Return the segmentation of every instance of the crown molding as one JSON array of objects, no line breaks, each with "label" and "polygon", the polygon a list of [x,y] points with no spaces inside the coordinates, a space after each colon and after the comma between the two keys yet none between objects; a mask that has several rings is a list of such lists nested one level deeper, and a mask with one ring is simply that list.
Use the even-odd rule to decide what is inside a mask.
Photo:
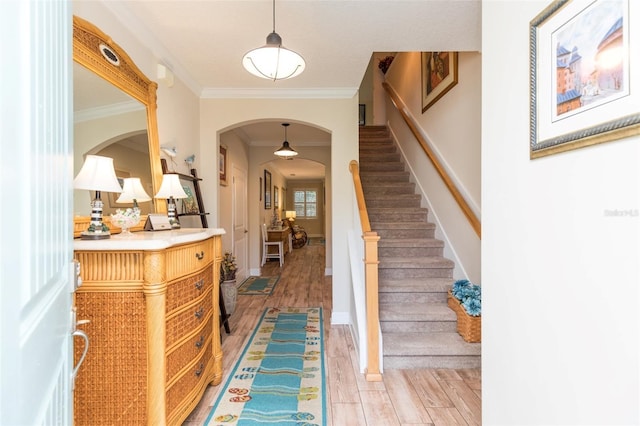
[{"label": "crown molding", "polygon": [[[122,24],[128,28],[136,28],[132,33],[143,45],[149,49],[161,64],[166,66],[171,72],[197,96],[202,90],[202,88],[186,69],[155,37],[125,6],[126,2],[104,1],[103,3],[115,16]],[[157,75],[147,76],[153,81],[157,81]]]},{"label": "crown molding", "polygon": [[139,102],[133,100],[110,105],[84,109],[83,110],[75,111],[73,115],[74,119],[74,123],[78,123],[107,117],[142,110],[146,112],[146,107]]}]

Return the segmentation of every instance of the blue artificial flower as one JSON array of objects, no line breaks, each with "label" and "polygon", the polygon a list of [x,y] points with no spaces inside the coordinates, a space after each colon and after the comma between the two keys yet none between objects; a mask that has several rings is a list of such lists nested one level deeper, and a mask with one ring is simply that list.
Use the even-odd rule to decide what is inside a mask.
[{"label": "blue artificial flower", "polygon": [[462,305],[465,310],[469,315],[474,316],[480,316],[481,314],[481,301],[478,299],[473,298],[469,298],[464,302],[463,301]]},{"label": "blue artificial flower", "polygon": [[470,283],[468,280],[464,279],[460,280],[455,281],[452,287],[452,295],[459,300],[462,300],[463,296],[463,292],[464,290]]}]

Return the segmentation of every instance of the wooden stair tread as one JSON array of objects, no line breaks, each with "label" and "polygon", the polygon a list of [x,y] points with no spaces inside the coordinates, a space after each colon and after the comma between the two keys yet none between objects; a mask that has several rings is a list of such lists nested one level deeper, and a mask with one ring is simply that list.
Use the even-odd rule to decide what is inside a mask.
[{"label": "wooden stair tread", "polygon": [[410,303],[382,303],[379,305],[380,315],[380,320],[385,322],[402,321],[449,321],[454,322],[457,320],[455,312],[445,303]]}]

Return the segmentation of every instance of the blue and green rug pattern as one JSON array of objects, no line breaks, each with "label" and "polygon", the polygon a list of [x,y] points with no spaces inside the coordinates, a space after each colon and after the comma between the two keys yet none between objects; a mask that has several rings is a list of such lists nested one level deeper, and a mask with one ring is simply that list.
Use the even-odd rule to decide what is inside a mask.
[{"label": "blue and green rug pattern", "polygon": [[326,425],[325,411],[326,407],[323,327],[322,308],[267,308],[247,344],[206,420],[205,425],[215,426],[232,425],[277,425],[316,426]]},{"label": "blue and green rug pattern", "polygon": [[280,278],[279,274],[274,276],[269,276],[263,277],[251,276],[244,280],[241,284],[238,289],[238,294],[243,295],[269,295],[273,292],[274,288]]}]

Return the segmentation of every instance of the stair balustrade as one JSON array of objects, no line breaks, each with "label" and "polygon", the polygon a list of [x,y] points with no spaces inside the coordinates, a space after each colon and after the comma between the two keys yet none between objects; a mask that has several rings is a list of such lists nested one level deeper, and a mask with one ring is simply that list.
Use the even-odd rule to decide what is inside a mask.
[{"label": "stair balustrade", "polygon": [[359,172],[358,161],[352,160],[349,167],[353,180],[362,232],[362,238],[364,242],[364,270],[366,310],[367,360],[367,365],[364,378],[368,381],[382,381],[382,376],[380,370],[380,339],[378,285],[378,242],[380,238],[376,232],[371,230],[370,224]]}]

